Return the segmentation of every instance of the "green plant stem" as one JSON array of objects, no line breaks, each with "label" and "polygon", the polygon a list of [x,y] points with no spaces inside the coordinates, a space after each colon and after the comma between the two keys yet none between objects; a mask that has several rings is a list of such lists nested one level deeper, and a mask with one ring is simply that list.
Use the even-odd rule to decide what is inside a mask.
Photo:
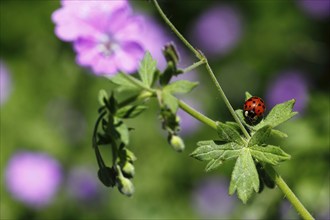
[{"label": "green plant stem", "polygon": [[217,89],[219,93],[219,94],[225,103],[225,104],[230,112],[234,119],[238,124],[246,138],[249,139],[250,137],[249,133],[247,131],[238,117],[235,112],[235,111],[231,105],[229,101],[217,80],[211,68],[208,63],[207,61],[206,64],[206,68],[211,78]]},{"label": "green plant stem", "polygon": [[179,106],[180,108],[201,122],[207,125],[216,130],[216,122],[202,114],[191,107],[184,102],[180,100],[178,100]]},{"label": "green plant stem", "polygon": [[[154,94],[148,91],[144,91],[140,93],[139,94],[128,98],[118,104],[118,108],[120,108],[135,102],[145,100],[153,96],[154,96]],[[143,89],[145,88],[140,88]]]},{"label": "green plant stem", "polygon": [[307,220],[311,220],[315,219],[313,217],[304,206],[292,191],[290,188],[282,178],[275,170],[274,168],[270,166],[267,166],[265,167],[267,172],[274,180],[276,184],[281,190],[285,195],[290,202],[294,207],[299,214],[300,214],[303,219]]},{"label": "green plant stem", "polygon": [[[167,24],[172,30],[179,38],[196,56],[202,62],[206,64],[206,68],[221,97],[224,101],[226,105],[233,117],[240,127],[246,138],[250,138],[249,134],[239,119],[226,96],[220,85],[217,80],[205,56],[199,51],[194,48],[183,36],[175,27],[169,20],[158,4],[157,0],[153,0],[156,7],[161,16]],[[288,199],[296,209],[299,214],[305,219],[314,219],[312,216],[303,205],[287,185],[285,182],[274,170],[275,174],[274,180],[277,185],[287,197]],[[188,113],[197,119],[209,125],[214,129],[215,122],[211,122],[212,120],[204,116],[201,116],[201,114],[191,108],[188,108],[188,105],[180,101],[179,106]]]},{"label": "green plant stem", "polygon": [[199,51],[194,48],[184,37],[175,27],[170,21],[160,7],[157,1],[158,0],[153,0],[154,3],[159,13],[166,23],[180,39],[200,60],[200,61],[196,63],[204,63],[206,64],[206,68],[221,97],[225,103],[225,104],[229,110],[232,115],[234,119],[238,124],[242,131],[245,136],[249,139],[250,137],[249,133],[248,133],[239,119],[230,103],[222,89],[215,76],[210,66],[209,65],[207,60],[205,56]]},{"label": "green plant stem", "polygon": [[153,0],[153,2],[154,4],[161,16],[169,26],[171,29],[180,39],[188,48],[189,49],[195,54],[197,58],[202,59],[203,59],[203,55],[190,44],[176,28],[169,20],[160,7],[157,1],[158,0]]},{"label": "green plant stem", "polygon": [[189,72],[192,70],[205,63],[205,60],[201,60],[184,69],[183,70],[184,73]]}]

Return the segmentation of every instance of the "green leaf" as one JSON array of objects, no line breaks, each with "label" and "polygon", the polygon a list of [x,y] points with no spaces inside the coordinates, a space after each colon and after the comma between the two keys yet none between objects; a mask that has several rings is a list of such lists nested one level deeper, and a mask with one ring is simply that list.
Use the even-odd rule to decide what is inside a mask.
[{"label": "green leaf", "polygon": [[128,105],[121,108],[118,111],[117,109],[116,116],[119,118],[132,118],[137,116],[143,112],[143,111],[147,109],[147,107],[142,105]]},{"label": "green leaf", "polygon": [[126,125],[126,124],[121,121],[116,125],[116,131],[120,134],[120,138],[122,142],[126,145],[129,143],[129,131],[127,126]]},{"label": "green leaf", "polygon": [[139,80],[130,75],[123,73],[119,73],[113,77],[107,77],[110,81],[119,86],[118,90],[122,91],[129,90],[142,90],[140,89],[144,87],[144,84]]},{"label": "green leaf", "polygon": [[247,100],[253,96],[248,92],[246,90],[245,95],[245,100]]},{"label": "green leaf", "polygon": [[255,164],[248,148],[243,148],[236,162],[234,169],[232,173],[230,185],[229,190],[229,194],[232,195],[237,189],[238,198],[240,198],[244,204],[245,204],[252,195],[253,191],[258,192],[259,188],[259,179]]},{"label": "green leaf", "polygon": [[235,112],[238,117],[244,126],[245,126],[251,130],[254,130],[254,128],[250,125],[246,123],[243,113],[243,110],[242,109],[239,109],[235,110]]},{"label": "green leaf", "polygon": [[[205,141],[201,141],[197,143],[199,147],[189,155],[193,157],[194,158],[203,161],[204,161],[221,158],[224,160],[231,159],[237,157],[242,147],[234,142],[226,143],[221,142],[212,140],[209,140]],[[229,152],[225,154],[224,155],[225,152]]]},{"label": "green leaf", "polygon": [[164,90],[173,94],[174,93],[188,93],[194,88],[198,85],[198,82],[193,82],[185,80],[178,80],[164,87]]},{"label": "green leaf", "polygon": [[255,129],[258,129],[266,125],[269,125],[273,127],[273,128],[286,121],[298,113],[292,111],[295,101],[294,99],[293,99],[286,102],[279,104],[275,105],[265,119],[257,125],[256,124]]},{"label": "green leaf", "polygon": [[228,121],[224,123],[226,123],[226,125],[227,125],[239,132],[241,132],[241,128],[239,126],[236,122]]},{"label": "green leaf", "polygon": [[248,146],[251,146],[264,144],[269,137],[271,133],[272,127],[268,125],[265,126],[255,132],[249,141]]},{"label": "green leaf", "polygon": [[269,145],[263,146],[256,146],[249,147],[249,149],[253,158],[257,159],[259,162],[263,162],[268,163],[273,165],[277,165],[280,162],[287,160],[291,158],[291,156],[283,151],[280,147],[276,146]]},{"label": "green leaf", "polygon": [[102,90],[99,91],[98,98],[100,105],[102,106],[106,105],[106,101],[107,101],[109,97],[106,91],[102,89]]},{"label": "green leaf", "polygon": [[274,129],[271,130],[271,135],[277,137],[282,138],[286,138],[289,136],[287,134],[278,130]]},{"label": "green leaf", "polygon": [[139,74],[144,85],[149,88],[152,84],[154,79],[156,68],[157,63],[156,60],[154,60],[149,52],[146,52],[143,59],[140,64],[139,73]]},{"label": "green leaf", "polygon": [[218,136],[220,137],[220,141],[230,142],[234,142],[240,145],[244,145],[245,143],[245,141],[241,136],[238,131],[237,131],[229,125],[227,125],[224,123],[218,121],[217,123],[216,121]]},{"label": "green leaf", "polygon": [[178,106],[178,101],[176,97],[175,97],[170,93],[166,91],[163,91],[162,94],[162,100],[165,106],[167,106],[170,110],[171,112],[175,114],[177,112]]}]

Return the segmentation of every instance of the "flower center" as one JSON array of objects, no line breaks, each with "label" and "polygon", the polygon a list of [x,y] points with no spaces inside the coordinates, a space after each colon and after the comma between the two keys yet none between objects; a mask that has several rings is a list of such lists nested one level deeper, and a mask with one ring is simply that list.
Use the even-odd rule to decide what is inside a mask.
[{"label": "flower center", "polygon": [[107,35],[103,35],[99,40],[97,46],[99,51],[103,56],[108,57],[115,53],[120,47],[116,40],[112,38]]}]

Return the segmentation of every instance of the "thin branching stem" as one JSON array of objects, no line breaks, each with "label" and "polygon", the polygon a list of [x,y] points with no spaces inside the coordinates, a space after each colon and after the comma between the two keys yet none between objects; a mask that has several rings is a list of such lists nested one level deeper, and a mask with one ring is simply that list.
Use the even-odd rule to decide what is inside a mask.
[{"label": "thin branching stem", "polygon": [[[222,98],[233,117],[240,127],[243,133],[248,140],[251,137],[239,119],[230,103],[221,87],[216,78],[205,56],[199,51],[194,48],[183,36],[170,21],[160,7],[157,0],[152,0],[159,13],[165,22],[178,37],[187,47],[189,49],[193,52],[200,61],[200,62],[205,63],[208,72],[221,97]],[[282,178],[279,176],[273,168],[273,176],[272,174],[274,180],[277,185],[287,197],[291,203],[296,209],[303,219],[314,219],[312,216],[295,195],[288,186]],[[194,112],[193,108],[188,108],[188,105],[179,100],[179,106],[188,113],[197,119],[203,122],[211,127],[216,129],[215,122],[212,122],[212,120],[206,117],[205,118],[198,112]],[[270,172],[269,170],[266,172]]]}]

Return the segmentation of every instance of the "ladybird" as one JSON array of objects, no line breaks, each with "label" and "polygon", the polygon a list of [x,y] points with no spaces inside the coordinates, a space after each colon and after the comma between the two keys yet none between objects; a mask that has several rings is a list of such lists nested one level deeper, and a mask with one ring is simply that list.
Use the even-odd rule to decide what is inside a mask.
[{"label": "ladybird", "polygon": [[261,98],[254,96],[245,101],[243,111],[244,116],[246,119],[248,121],[252,123],[258,120],[258,118],[262,116],[266,109],[264,102]]}]

